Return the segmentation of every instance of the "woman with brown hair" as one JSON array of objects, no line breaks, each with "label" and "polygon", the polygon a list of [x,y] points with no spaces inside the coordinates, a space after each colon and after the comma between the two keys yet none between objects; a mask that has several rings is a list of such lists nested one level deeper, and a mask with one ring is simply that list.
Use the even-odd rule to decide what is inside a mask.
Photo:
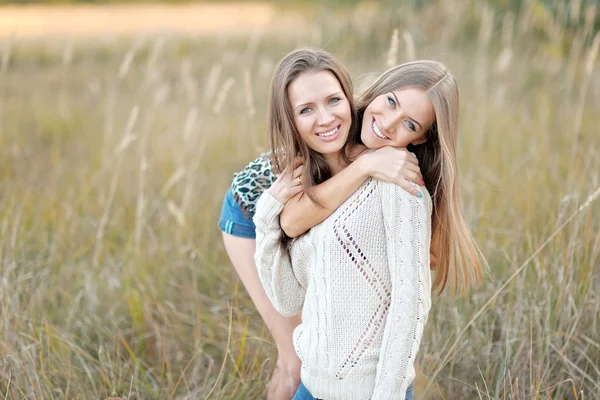
[{"label": "woman with brown hair", "polygon": [[[252,218],[258,198],[276,179],[269,154],[263,154],[234,176],[233,182],[226,195],[219,224],[227,252],[246,289],[274,338],[279,355],[277,366],[267,391],[267,400],[290,400],[300,383],[300,361],[292,344],[292,333],[300,322],[300,316],[284,317],[271,304],[259,279],[254,259],[255,245],[255,228]],[[302,196],[300,201],[287,207],[281,220],[288,236],[296,236],[322,221],[355,192],[366,179],[370,177],[402,185],[406,190],[415,195],[419,193],[407,180],[423,184],[416,157],[405,149],[395,149],[388,147],[369,154],[363,152],[364,146],[350,146],[350,141],[360,140],[355,133],[358,127],[352,82],[345,67],[326,51],[300,50],[293,53],[307,58],[316,57],[320,68],[332,71],[339,83],[349,113],[336,135],[345,138],[346,146],[354,151],[346,156],[349,163],[351,157],[354,162],[330,179],[311,188],[310,197]],[[321,207],[311,210],[311,215],[302,216],[302,210],[306,205],[304,200],[317,198]],[[340,96],[333,98],[322,98],[332,107],[340,106]],[[301,191],[301,187],[291,189],[297,194]],[[334,139],[330,136],[322,139],[329,142]],[[271,103],[285,100],[273,99]],[[289,219],[289,227],[284,224]],[[300,224],[294,222],[298,217]],[[304,231],[298,232],[298,227]]]},{"label": "woman with brown hair", "polygon": [[[359,99],[358,114],[359,130],[352,130],[351,107],[338,77],[312,50],[291,52],[279,65],[272,83],[269,107],[269,130],[275,168],[285,170],[258,201],[254,218],[257,236],[255,259],[261,281],[274,307],[285,316],[302,315],[302,322],[294,331],[294,347],[302,362],[301,374],[302,382],[295,399],[412,399],[412,383],[415,377],[414,362],[431,303],[431,288],[443,291],[449,282],[454,292],[460,292],[473,280],[479,283],[485,262],[470,233],[462,212],[456,157],[458,114],[458,90],[455,79],[441,63],[421,61],[401,65],[384,73]],[[365,151],[364,145],[372,149],[389,146],[410,148],[417,155],[427,187],[418,188],[420,196],[412,196],[394,184],[368,179],[332,213],[317,185],[346,171],[355,157]],[[302,221],[319,223],[290,243],[281,242],[281,227],[298,225],[298,234],[307,228]],[[430,280],[430,240],[435,242],[439,253],[434,282]],[[302,165],[294,169],[295,156],[302,158]],[[287,217],[283,207],[293,196],[298,196],[286,206]]]}]

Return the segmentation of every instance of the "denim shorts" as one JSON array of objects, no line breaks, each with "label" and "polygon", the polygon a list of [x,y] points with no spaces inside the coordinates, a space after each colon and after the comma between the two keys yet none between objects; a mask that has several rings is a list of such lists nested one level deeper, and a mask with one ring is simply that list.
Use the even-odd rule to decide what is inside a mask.
[{"label": "denim shorts", "polygon": [[220,230],[226,233],[237,237],[254,239],[256,238],[255,225],[252,219],[252,215],[248,215],[248,213],[243,211],[239,204],[235,201],[232,190],[230,187],[225,196],[218,225]]},{"label": "denim shorts", "polygon": [[[297,391],[292,400],[317,400],[304,385],[305,384],[301,383]],[[410,385],[407,390],[405,398],[405,400],[414,400],[414,396],[413,385]]]}]

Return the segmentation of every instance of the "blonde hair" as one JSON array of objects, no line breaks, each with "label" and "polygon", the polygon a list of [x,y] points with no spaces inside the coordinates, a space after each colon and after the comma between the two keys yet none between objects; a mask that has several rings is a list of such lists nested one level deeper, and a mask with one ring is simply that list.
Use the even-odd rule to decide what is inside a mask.
[{"label": "blonde hair", "polygon": [[307,48],[301,48],[293,51],[285,56],[278,64],[271,82],[268,107],[267,134],[272,150],[271,156],[275,172],[280,172],[287,166],[292,166],[296,157],[301,157],[304,161],[303,179],[302,183],[306,194],[314,201],[320,204],[310,188],[332,177],[332,171],[321,154],[309,148],[301,137],[295,125],[293,111],[288,94],[289,85],[303,73],[323,71],[330,71],[338,80],[350,107],[352,121],[348,137],[340,152],[343,162],[350,164],[349,152],[352,145],[352,140],[358,128],[356,108],[354,102],[354,94],[352,81],[348,72],[344,66],[328,52],[322,50]]},{"label": "blonde hair", "polygon": [[360,127],[365,109],[379,95],[411,87],[420,88],[426,92],[433,106],[436,119],[426,134],[426,142],[419,145],[409,145],[408,149],[416,154],[426,186],[433,198],[432,233],[432,247],[439,252],[433,288],[441,295],[450,280],[453,294],[460,293],[473,281],[478,284],[482,281],[483,269],[487,266],[485,259],[475,242],[463,214],[457,165],[457,148],[459,97],[458,87],[455,79],[443,64],[434,61],[423,60],[403,64],[390,69],[381,75],[357,100]]}]

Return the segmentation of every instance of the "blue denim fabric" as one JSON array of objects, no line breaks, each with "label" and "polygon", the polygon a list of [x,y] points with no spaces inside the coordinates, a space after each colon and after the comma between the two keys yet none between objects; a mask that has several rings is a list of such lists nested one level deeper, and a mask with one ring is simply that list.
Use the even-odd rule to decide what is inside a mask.
[{"label": "blue denim fabric", "polygon": [[310,392],[304,385],[305,384],[301,383],[297,391],[292,400],[316,400]]},{"label": "blue denim fabric", "polygon": [[[304,385],[302,382],[292,400],[317,400]],[[410,385],[407,390],[405,400],[414,400],[414,392],[413,387],[414,386]]]},{"label": "blue denim fabric", "polygon": [[255,239],[256,235],[255,230],[256,228],[251,216],[248,216],[234,199],[231,187],[227,192],[225,196],[218,225],[220,230],[226,233],[237,237]]},{"label": "blue denim fabric", "polygon": [[414,400],[414,394],[413,385],[410,385],[407,390],[405,400]]}]

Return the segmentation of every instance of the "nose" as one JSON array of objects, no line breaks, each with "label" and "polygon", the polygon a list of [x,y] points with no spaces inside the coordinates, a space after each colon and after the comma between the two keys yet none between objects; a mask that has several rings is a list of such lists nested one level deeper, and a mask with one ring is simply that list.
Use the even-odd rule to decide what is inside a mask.
[{"label": "nose", "polygon": [[382,129],[388,133],[393,133],[401,120],[401,116],[400,113],[387,113],[389,114],[385,115],[381,122],[382,124]]},{"label": "nose", "polygon": [[318,119],[317,121],[319,125],[326,126],[331,124],[335,119],[335,118],[332,113],[329,112],[326,108],[322,107],[318,109]]}]

